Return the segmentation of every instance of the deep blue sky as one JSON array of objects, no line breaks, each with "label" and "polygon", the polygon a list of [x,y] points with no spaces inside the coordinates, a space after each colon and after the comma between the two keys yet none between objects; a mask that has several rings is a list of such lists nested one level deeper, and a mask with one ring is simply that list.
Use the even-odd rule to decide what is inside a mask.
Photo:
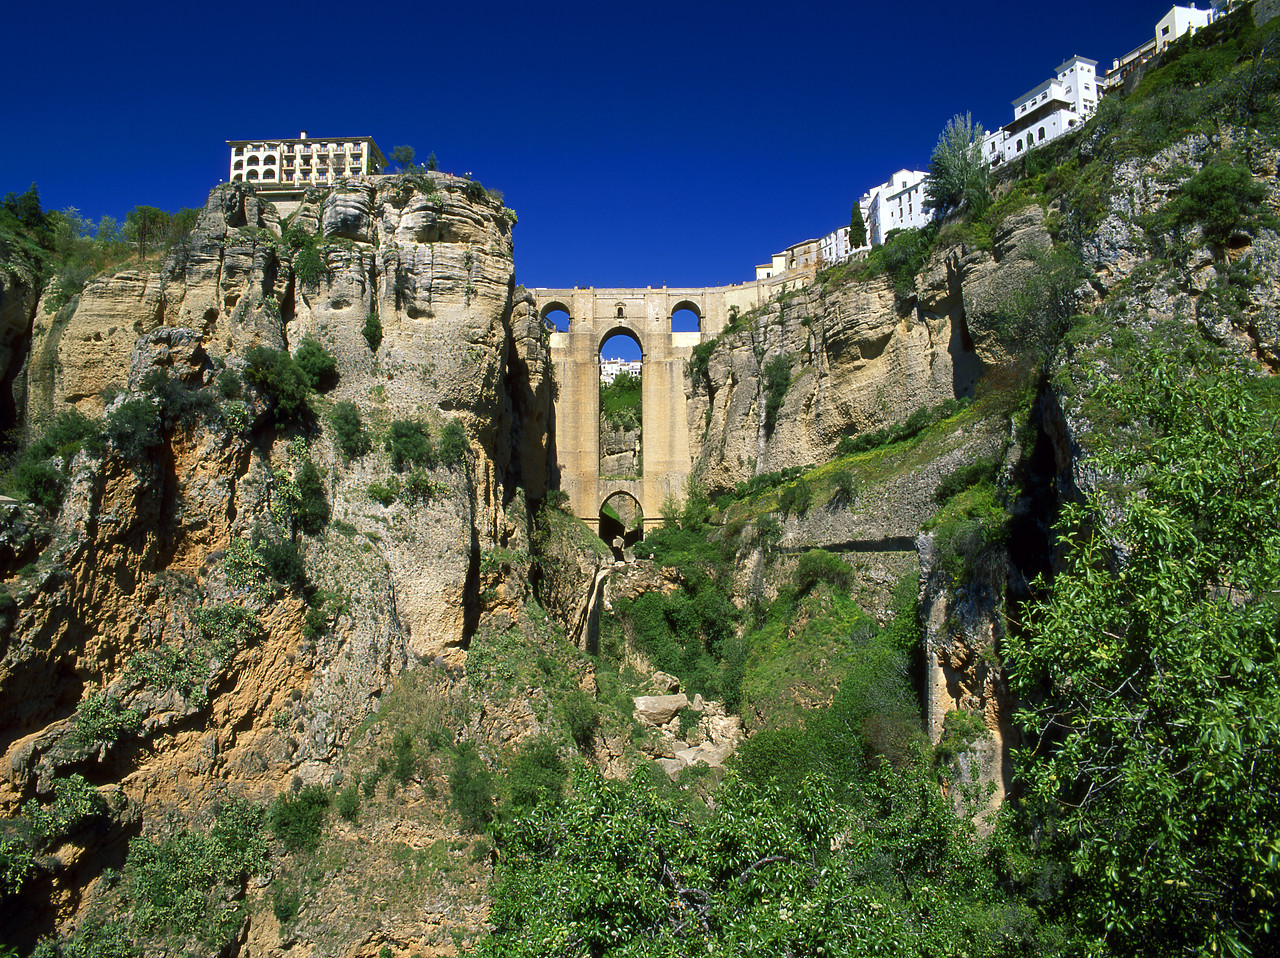
[{"label": "deep blue sky", "polygon": [[1054,67],[1076,52],[1107,64],[1151,35],[1169,0],[1080,0],[1069,7],[1025,3],[660,3],[325,3],[233,6],[215,15],[212,3],[12,3],[5,12],[6,54],[0,64],[7,96],[0,142],[0,193],[38,184],[45,208],[77,207],[86,217],[123,216],[133,205],[197,206],[227,171],[226,139],[293,136],[303,127],[314,137],[372,135],[387,154],[398,143],[438,154],[441,169],[473,175],[504,193],[521,220],[515,230],[517,281],[529,286],[717,285],[748,280],[773,251],[845,224],[855,197],[902,166],[924,168],[945,120],[968,109],[988,128],[1010,120],[1010,100],[1048,78]]}]

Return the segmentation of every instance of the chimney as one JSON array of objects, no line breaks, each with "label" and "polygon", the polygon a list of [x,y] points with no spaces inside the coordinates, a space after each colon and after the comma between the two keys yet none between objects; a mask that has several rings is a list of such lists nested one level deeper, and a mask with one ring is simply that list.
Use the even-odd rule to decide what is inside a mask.
[{"label": "chimney", "polygon": [[305,129],[300,131],[300,139],[305,140],[307,139],[307,132]]}]

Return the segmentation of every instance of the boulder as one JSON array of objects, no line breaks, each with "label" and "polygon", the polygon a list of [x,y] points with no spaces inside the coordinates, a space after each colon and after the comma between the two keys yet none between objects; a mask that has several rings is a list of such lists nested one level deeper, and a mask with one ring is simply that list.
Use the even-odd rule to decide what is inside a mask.
[{"label": "boulder", "polygon": [[643,723],[653,728],[666,724],[682,709],[689,705],[688,697],[683,693],[669,695],[651,696],[638,696],[634,698],[634,708],[636,717]]}]

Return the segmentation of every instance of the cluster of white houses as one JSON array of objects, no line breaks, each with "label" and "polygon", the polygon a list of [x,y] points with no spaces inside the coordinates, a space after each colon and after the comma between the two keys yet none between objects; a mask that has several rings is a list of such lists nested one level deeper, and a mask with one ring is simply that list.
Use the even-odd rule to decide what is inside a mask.
[{"label": "cluster of white houses", "polygon": [[601,381],[603,385],[610,385],[619,376],[625,373],[629,373],[637,378],[641,377],[642,364],[641,360],[627,360],[620,358],[613,358],[609,359],[601,358],[600,365]]},{"label": "cluster of white houses", "polygon": [[[1097,75],[1097,61],[1076,55],[1057,67],[1054,75],[1013,101],[1013,121],[986,134],[982,144],[983,155],[993,168],[1080,126],[1095,113],[1101,96],[1123,87],[1124,79],[1143,63],[1167,48],[1177,38],[1202,28],[1235,5],[1239,0],[1214,0],[1211,9],[1175,6],[1156,24],[1154,37],[1116,61],[1104,76]],[[797,243],[774,255],[770,262],[756,267],[757,281],[793,270],[810,270],[843,261],[883,243],[893,230],[924,227],[935,215],[924,207],[924,192],[928,176],[926,171],[901,169],[886,182],[865,192],[858,200],[867,233],[867,243],[857,248],[849,243],[849,227],[844,226],[820,238]]]}]

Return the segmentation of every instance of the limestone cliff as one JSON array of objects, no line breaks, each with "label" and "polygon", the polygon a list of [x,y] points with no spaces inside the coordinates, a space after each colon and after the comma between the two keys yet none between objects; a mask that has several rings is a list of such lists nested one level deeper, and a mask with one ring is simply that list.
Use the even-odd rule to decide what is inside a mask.
[{"label": "limestone cliff", "polygon": [[[458,177],[383,177],[309,195],[285,225],[270,204],[239,183],[214,189],[190,238],[160,265],[99,277],[46,323],[37,324],[24,365],[9,372],[21,418],[34,430],[71,407],[95,418],[119,409],[158,370],[180,389],[209,389],[218,376],[243,371],[245,351],[256,345],[292,350],[313,339],[335,357],[337,381],[308,417],[283,432],[262,427],[266,398],[253,388],[171,428],[141,456],[86,449],[67,464],[69,496],[52,519],[25,505],[8,528],[42,528],[38,562],[15,548],[5,574],[14,605],[0,650],[0,803],[9,814],[72,770],[120,786],[133,827],[152,828],[167,807],[189,816],[227,794],[266,800],[296,781],[330,781],[335,757],[401,671],[421,661],[460,664],[469,644],[500,610],[481,598],[481,553],[504,547],[528,550],[527,491],[540,498],[545,488],[550,402],[546,341],[535,315],[519,306],[513,283],[510,221],[500,203]],[[349,460],[337,450],[327,411],[346,400],[376,429],[394,420],[420,420],[437,437],[447,421],[460,424],[468,445],[458,461],[429,468],[429,495],[376,502],[368,489],[394,477],[381,447]],[[228,571],[239,543],[285,535],[288,486],[304,461],[318,467],[333,519],[324,532],[298,537],[308,587],[246,587]],[[71,856],[54,878],[58,908],[21,933],[24,939],[74,915],[82,891],[103,868],[122,863],[91,846]],[[137,727],[117,740],[90,741],[77,731],[89,702],[105,702]],[[34,287],[5,276],[4,323],[25,331],[35,310]],[[228,644],[209,640],[210,615],[223,608],[248,610],[255,624]]]}]

